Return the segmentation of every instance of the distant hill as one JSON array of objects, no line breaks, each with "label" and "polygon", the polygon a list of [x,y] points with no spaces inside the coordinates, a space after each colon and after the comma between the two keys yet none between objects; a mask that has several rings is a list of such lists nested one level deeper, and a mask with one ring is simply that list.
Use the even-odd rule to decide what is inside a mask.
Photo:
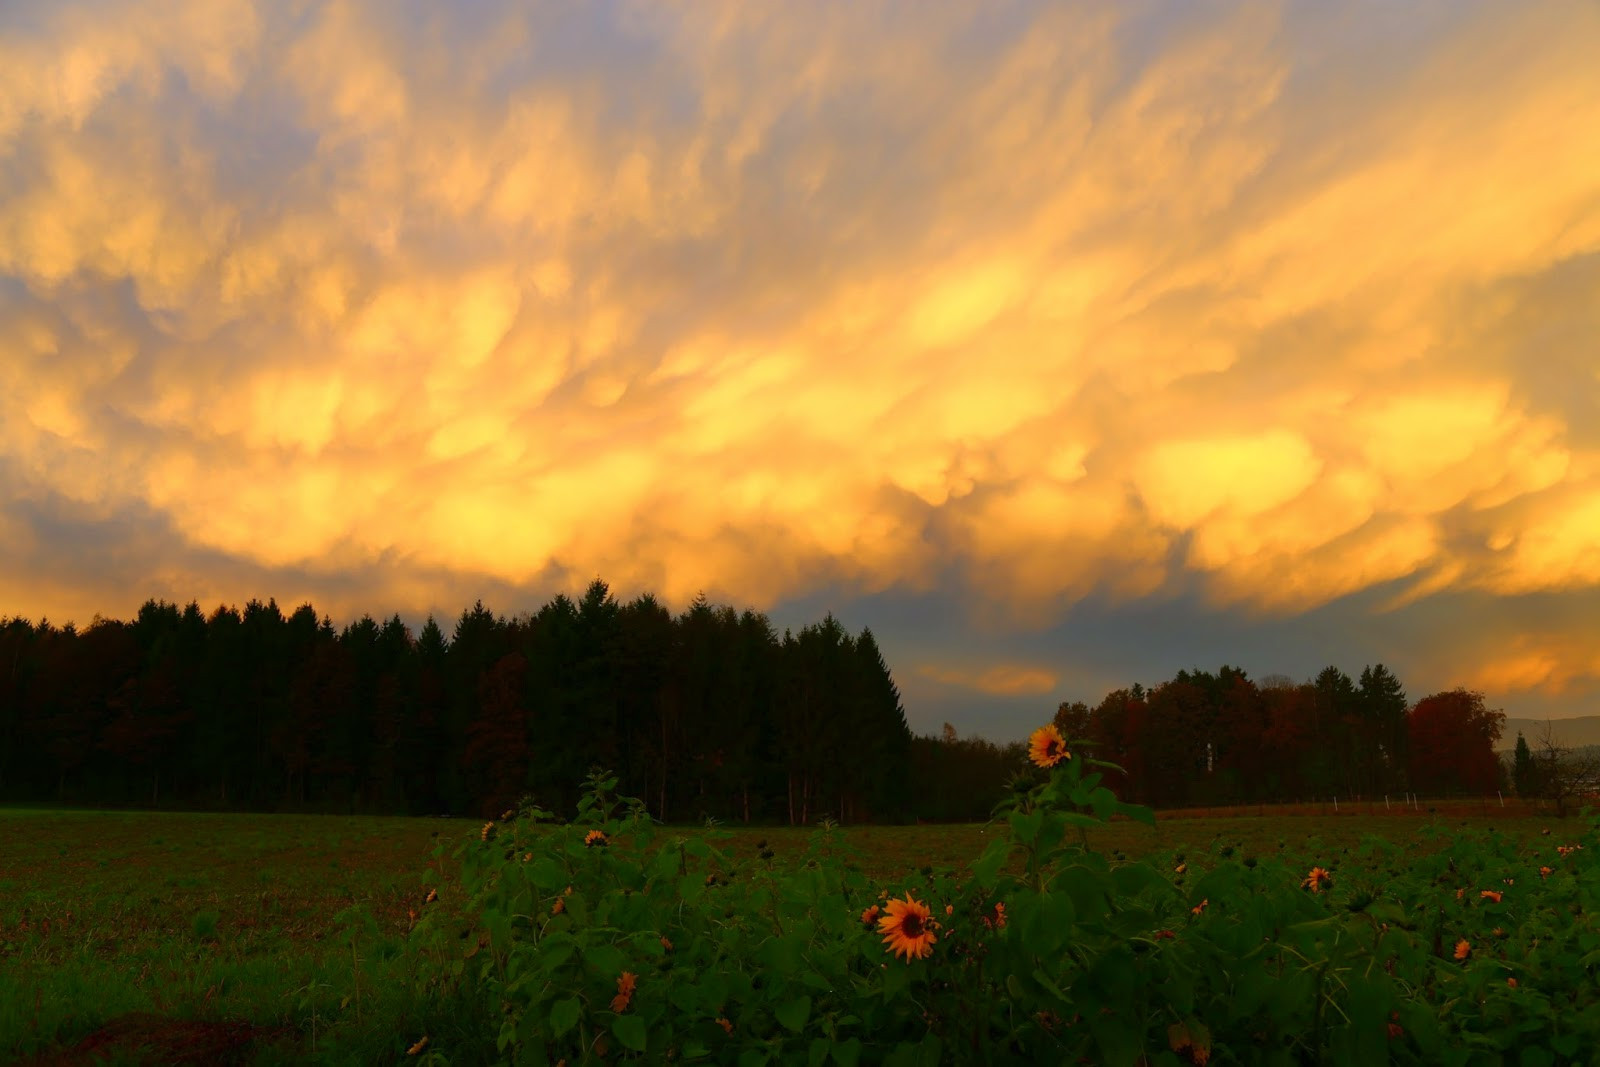
[{"label": "distant hill", "polygon": [[[1563,719],[1549,719],[1549,726],[1553,737],[1559,745],[1571,747],[1580,747],[1600,744],[1600,714]],[[1522,733],[1532,748],[1537,749],[1544,732],[1546,721],[1541,719],[1515,718],[1507,717],[1497,749],[1507,751],[1513,750],[1518,732]]]}]

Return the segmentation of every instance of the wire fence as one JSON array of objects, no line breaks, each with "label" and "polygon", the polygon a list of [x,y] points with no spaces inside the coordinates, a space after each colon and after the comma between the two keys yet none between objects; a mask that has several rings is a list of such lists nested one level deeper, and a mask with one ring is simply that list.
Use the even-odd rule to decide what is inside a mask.
[{"label": "wire fence", "polygon": [[[1159,818],[1225,818],[1299,816],[1367,818],[1437,816],[1485,816],[1526,817],[1556,815],[1556,805],[1550,800],[1501,794],[1425,796],[1410,793],[1396,795],[1315,797],[1286,802],[1221,804],[1158,810]],[[1566,806],[1568,813],[1575,813],[1586,805],[1600,805],[1600,794],[1570,799]]]}]

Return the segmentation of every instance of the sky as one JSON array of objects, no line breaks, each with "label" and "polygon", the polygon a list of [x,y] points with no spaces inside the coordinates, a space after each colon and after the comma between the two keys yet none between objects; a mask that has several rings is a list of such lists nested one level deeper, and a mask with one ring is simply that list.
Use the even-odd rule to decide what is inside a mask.
[{"label": "sky", "polygon": [[681,611],[698,592],[796,627],[832,614],[879,637],[914,728],[1017,738],[1064,702],[1227,662],[1260,677],[1386,663],[1413,697],[1466,685],[1512,716],[1557,718],[1600,711],[1600,63],[1600,6],[1588,0],[1517,2],[748,3],[22,0],[0,6],[0,615],[129,618],[144,600],[311,603],[334,617],[455,615],[478,598],[509,617],[603,577],[622,599],[650,590]]}]

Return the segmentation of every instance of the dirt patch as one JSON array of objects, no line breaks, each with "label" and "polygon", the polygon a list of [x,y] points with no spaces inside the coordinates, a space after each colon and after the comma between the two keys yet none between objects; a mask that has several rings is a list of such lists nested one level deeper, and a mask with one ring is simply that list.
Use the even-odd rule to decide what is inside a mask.
[{"label": "dirt patch", "polygon": [[233,1020],[211,1021],[185,1020],[137,1012],[114,1019],[68,1048],[50,1051],[25,1062],[25,1067],[83,1067],[113,1059],[151,1065],[179,1064],[232,1065],[246,1064],[265,1045],[294,1040],[292,1031],[282,1028],[265,1028],[249,1022]]}]

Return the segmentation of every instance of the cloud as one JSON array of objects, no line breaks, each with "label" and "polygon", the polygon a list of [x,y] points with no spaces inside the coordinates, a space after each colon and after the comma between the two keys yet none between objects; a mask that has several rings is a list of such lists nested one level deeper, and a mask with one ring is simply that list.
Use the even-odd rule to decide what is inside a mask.
[{"label": "cloud", "polygon": [[[0,17],[0,447],[11,489],[0,509],[12,610],[39,613],[66,602],[129,611],[152,583],[243,599],[278,581],[408,612],[497,589],[535,596],[604,574],[620,589],[778,605],[821,587],[940,596],[981,625],[1022,632],[1056,622],[1074,606],[1198,596],[1210,608],[1286,620],[1377,590],[1373,611],[1460,595],[1587,594],[1599,585],[1600,402],[1592,339],[1600,329],[1600,188],[1593,162],[1600,13],[1580,2],[1339,8],[1302,4],[1114,9],[1092,4],[826,5],[802,19],[737,4],[582,7],[493,3],[422,13],[364,0],[288,6],[244,1],[176,4],[161,18],[123,1],[8,8]],[[71,527],[111,535],[135,516],[140,549],[70,578]],[[1568,645],[1498,678],[1578,678]]]},{"label": "cloud", "polygon": [[942,685],[958,687],[985,694],[1000,696],[1019,696],[1045,694],[1055,688],[1059,679],[1056,673],[1046,668],[1016,664],[1002,664],[972,670],[936,665],[926,665],[916,668],[916,673]]}]

